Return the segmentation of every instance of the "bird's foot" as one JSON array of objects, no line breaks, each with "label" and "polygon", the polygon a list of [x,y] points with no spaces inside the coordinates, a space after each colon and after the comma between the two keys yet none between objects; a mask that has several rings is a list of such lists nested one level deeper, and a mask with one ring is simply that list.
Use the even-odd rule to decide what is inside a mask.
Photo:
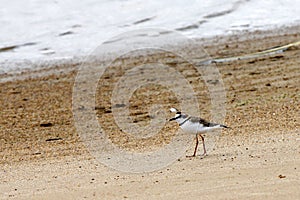
[{"label": "bird's foot", "polygon": [[[196,156],[196,154],[191,155],[189,156],[190,155],[186,155],[186,158],[195,158]],[[207,154],[205,151],[203,154],[199,155],[202,159],[203,158],[207,156]]]},{"label": "bird's foot", "polygon": [[206,152],[200,155],[200,159],[202,159],[207,156],[207,153]]},{"label": "bird's foot", "polygon": [[194,155],[186,155],[186,158],[195,158],[196,157],[195,153]]}]

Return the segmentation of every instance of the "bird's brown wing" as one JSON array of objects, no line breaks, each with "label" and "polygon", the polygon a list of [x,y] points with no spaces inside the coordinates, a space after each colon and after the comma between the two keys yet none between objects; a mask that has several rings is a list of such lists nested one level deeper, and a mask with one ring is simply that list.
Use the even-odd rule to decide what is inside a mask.
[{"label": "bird's brown wing", "polygon": [[220,125],[220,124],[209,122],[206,120],[199,117],[192,117],[190,118],[191,122],[196,123],[197,123],[197,122],[201,124],[205,127],[213,127],[219,125]]}]

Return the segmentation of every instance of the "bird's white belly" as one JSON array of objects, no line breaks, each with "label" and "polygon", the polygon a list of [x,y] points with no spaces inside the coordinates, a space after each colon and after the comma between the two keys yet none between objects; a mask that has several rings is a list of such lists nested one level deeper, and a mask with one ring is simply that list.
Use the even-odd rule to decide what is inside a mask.
[{"label": "bird's white belly", "polygon": [[184,132],[191,134],[196,134],[201,132],[201,129],[203,129],[203,125],[198,123],[192,123],[188,121],[189,122],[184,123],[181,127]]},{"label": "bird's white belly", "polygon": [[218,125],[213,127],[204,127],[203,124],[198,123],[194,123],[187,121],[189,122],[184,123],[181,127],[183,131],[189,134],[194,134],[203,133],[217,129],[222,128]]}]

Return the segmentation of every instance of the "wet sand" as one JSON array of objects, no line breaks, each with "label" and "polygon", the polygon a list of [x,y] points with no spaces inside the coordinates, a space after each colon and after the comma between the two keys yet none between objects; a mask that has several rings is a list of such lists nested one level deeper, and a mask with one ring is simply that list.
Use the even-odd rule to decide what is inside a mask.
[{"label": "wet sand", "polygon": [[[226,199],[296,199],[300,197],[299,187],[300,181],[300,58],[300,47],[294,46],[281,53],[251,59],[239,60],[216,64],[223,80],[226,92],[226,112],[225,123],[233,128],[224,130],[206,157],[186,158],[185,155],[171,165],[153,172],[136,174],[120,172],[107,167],[96,161],[87,149],[75,130],[72,109],[72,91],[78,67],[75,63],[57,67],[62,72],[54,73],[50,70],[22,73],[22,79],[0,83],[0,106],[1,110],[0,125],[0,167],[0,199],[52,199],[56,198],[67,199],[139,199],[146,198],[181,199],[185,198]],[[106,71],[97,90],[96,109],[97,116],[113,143],[127,150],[140,151],[158,148],[168,143],[178,128],[175,123],[168,123],[157,136],[139,141],[119,130],[113,120],[112,107],[110,100],[113,84],[125,73],[118,65]],[[236,56],[265,50],[277,46],[285,45],[300,40],[300,33],[280,34],[275,31],[246,33],[242,36],[234,36],[214,38],[203,46],[211,57],[215,58]],[[151,117],[146,110],[154,103],[160,103],[167,112],[169,107],[178,105],[179,102],[171,92],[157,85],[151,85],[140,88],[131,99],[130,114],[136,124],[148,124]],[[183,74],[188,81],[196,88],[201,114],[204,118],[210,119],[210,100],[204,83],[192,69],[179,63],[171,65]],[[154,55],[148,60],[167,57],[169,55]],[[194,142],[187,149],[186,155],[191,154],[194,146]],[[45,74],[37,77],[36,74]]]}]

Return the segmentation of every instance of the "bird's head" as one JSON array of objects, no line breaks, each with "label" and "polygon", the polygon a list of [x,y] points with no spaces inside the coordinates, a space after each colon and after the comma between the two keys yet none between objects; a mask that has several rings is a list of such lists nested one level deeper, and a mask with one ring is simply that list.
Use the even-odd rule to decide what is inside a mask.
[{"label": "bird's head", "polygon": [[177,114],[174,115],[176,116],[172,118],[168,121],[172,121],[177,119],[181,117],[181,112],[179,111],[175,108],[171,108],[170,111]]}]

